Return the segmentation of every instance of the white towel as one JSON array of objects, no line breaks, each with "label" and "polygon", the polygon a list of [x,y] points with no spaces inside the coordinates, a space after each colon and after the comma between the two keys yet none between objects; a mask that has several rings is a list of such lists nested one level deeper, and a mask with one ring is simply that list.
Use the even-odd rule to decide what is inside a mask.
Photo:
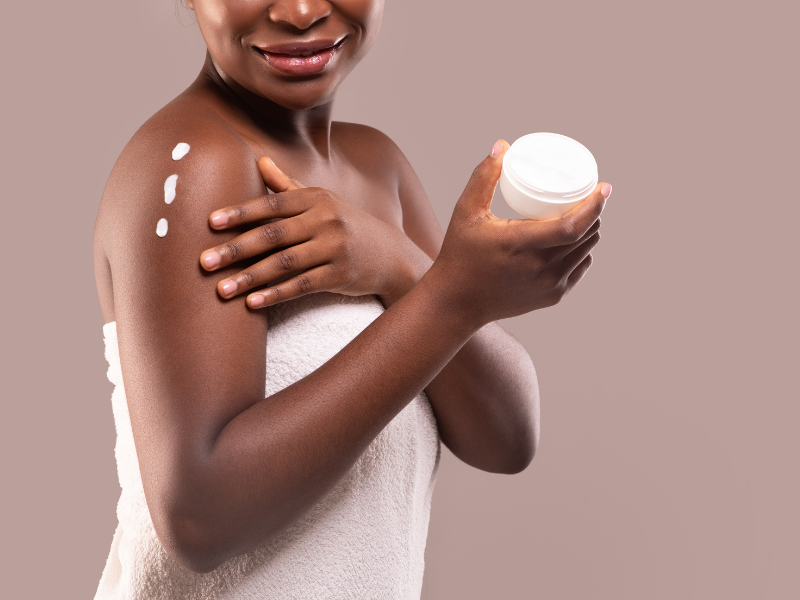
[{"label": "white towel", "polygon": [[[252,552],[234,557],[210,573],[198,574],[184,569],[168,556],[155,534],[145,500],[120,368],[115,322],[103,326],[109,380],[115,385],[112,402],[117,438],[115,452],[122,491],[117,508],[119,523],[113,538],[110,553],[97,590],[96,600],[303,599],[419,599],[421,591],[431,498],[440,456],[440,444],[433,412],[424,392],[418,396],[380,433],[342,480],[308,514],[271,542]],[[269,308],[265,397],[273,394],[319,368],[383,312],[383,306],[372,296],[353,297],[320,292]]]}]

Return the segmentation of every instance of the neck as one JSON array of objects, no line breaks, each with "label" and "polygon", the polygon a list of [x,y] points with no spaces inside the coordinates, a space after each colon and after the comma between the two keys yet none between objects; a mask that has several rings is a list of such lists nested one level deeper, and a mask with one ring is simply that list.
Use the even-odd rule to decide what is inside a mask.
[{"label": "neck", "polygon": [[328,162],[331,158],[330,138],[333,104],[333,99],[321,105],[308,109],[301,110],[289,109],[261,96],[256,95],[241,86],[216,65],[208,52],[200,77],[211,83],[237,110],[241,112],[268,136],[287,148],[305,153],[311,153]]}]

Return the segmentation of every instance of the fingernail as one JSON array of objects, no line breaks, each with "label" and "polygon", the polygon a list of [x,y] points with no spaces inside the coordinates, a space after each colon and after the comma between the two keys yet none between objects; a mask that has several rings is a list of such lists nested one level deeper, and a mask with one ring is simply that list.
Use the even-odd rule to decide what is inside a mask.
[{"label": "fingernail", "polygon": [[221,262],[221,258],[219,254],[215,251],[208,251],[203,257],[204,263],[207,269],[212,269],[218,266]]},{"label": "fingernail", "polygon": [[607,199],[610,195],[612,190],[612,186],[610,184],[606,183],[602,186],[600,191],[604,198]]},{"label": "fingernail", "polygon": [[503,147],[502,141],[498,140],[494,145],[491,151],[491,156],[494,158],[498,157],[501,154]]},{"label": "fingernail", "polygon": [[264,304],[264,297],[261,295],[254,295],[250,297],[249,302],[250,306],[254,308],[258,307]]},{"label": "fingernail", "polygon": [[224,296],[229,296],[234,293],[237,289],[237,283],[231,280],[227,280],[222,285],[222,291]]},{"label": "fingernail", "polygon": [[226,225],[228,222],[228,216],[225,212],[219,211],[221,212],[216,212],[212,214],[211,219],[212,224],[217,227]]}]

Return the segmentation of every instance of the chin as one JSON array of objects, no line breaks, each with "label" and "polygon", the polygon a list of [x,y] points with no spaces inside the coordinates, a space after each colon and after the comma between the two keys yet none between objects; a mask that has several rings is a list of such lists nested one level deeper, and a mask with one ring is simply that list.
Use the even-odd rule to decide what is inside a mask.
[{"label": "chin", "polygon": [[315,94],[293,93],[276,94],[264,95],[265,98],[287,109],[296,111],[309,110],[332,102],[335,98],[337,90],[333,90],[326,90],[324,94]]},{"label": "chin", "polygon": [[332,82],[329,78],[310,78],[304,81],[299,80],[272,83],[257,90],[252,90],[258,95],[287,109],[294,110],[307,110],[328,104],[334,100],[341,81]]}]

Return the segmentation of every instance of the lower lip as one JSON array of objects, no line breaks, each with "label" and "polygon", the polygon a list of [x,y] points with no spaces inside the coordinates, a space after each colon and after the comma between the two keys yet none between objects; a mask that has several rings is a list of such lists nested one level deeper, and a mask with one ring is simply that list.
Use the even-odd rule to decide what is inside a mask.
[{"label": "lower lip", "polygon": [[335,46],[316,53],[309,56],[291,56],[283,54],[276,54],[259,51],[269,65],[277,71],[283,74],[295,76],[304,76],[317,74],[322,72],[335,56],[338,47]]}]

